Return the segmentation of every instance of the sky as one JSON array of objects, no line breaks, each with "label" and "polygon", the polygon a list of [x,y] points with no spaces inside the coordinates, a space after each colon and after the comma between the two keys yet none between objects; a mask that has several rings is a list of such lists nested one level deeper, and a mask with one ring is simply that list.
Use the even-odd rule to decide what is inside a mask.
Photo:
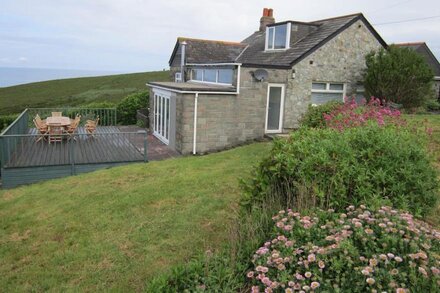
[{"label": "sky", "polygon": [[[440,2],[436,0],[371,0],[367,1],[355,0],[273,0],[269,1],[253,0],[63,0],[0,0],[0,67],[16,67],[49,68],[130,72],[161,70],[168,67],[168,61],[178,36],[233,41],[240,41],[258,29],[259,21],[264,7],[273,8],[276,21],[292,20],[303,21],[310,21],[347,14],[362,12],[387,43],[402,42],[425,41],[440,60]],[[378,25],[384,23],[416,19],[432,17],[424,20]]]}]

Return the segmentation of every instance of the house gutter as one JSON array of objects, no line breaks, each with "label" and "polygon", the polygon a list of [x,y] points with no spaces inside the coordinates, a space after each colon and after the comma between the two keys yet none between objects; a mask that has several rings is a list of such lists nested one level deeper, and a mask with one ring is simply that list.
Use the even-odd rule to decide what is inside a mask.
[{"label": "house gutter", "polygon": [[434,80],[439,81],[440,81],[440,76],[436,76],[435,75]]}]

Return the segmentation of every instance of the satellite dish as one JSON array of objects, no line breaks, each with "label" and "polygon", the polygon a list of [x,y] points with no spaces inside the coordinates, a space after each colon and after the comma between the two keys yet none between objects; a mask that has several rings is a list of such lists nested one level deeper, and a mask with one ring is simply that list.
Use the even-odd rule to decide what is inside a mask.
[{"label": "satellite dish", "polygon": [[255,79],[259,80],[257,81],[262,81],[267,79],[268,75],[268,72],[266,70],[262,69],[258,69],[254,72],[253,76],[254,74]]}]

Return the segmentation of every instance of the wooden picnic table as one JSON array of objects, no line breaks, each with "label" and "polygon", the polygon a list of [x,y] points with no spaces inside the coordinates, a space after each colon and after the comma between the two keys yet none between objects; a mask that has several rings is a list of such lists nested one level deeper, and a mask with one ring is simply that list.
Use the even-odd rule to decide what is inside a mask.
[{"label": "wooden picnic table", "polygon": [[52,126],[63,126],[61,127],[69,126],[71,123],[71,121],[69,117],[65,117],[63,116],[59,117],[55,117],[51,116],[52,117],[47,117],[46,122],[46,123],[49,127]]}]

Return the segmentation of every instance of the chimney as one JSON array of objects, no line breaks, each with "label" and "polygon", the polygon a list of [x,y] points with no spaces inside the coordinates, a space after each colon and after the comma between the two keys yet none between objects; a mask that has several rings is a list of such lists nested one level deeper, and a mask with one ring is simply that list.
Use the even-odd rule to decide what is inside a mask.
[{"label": "chimney", "polygon": [[266,28],[267,25],[275,23],[275,20],[273,16],[273,9],[265,8],[263,10],[263,15],[260,19],[260,24],[259,31],[263,32],[264,30],[265,32]]}]

